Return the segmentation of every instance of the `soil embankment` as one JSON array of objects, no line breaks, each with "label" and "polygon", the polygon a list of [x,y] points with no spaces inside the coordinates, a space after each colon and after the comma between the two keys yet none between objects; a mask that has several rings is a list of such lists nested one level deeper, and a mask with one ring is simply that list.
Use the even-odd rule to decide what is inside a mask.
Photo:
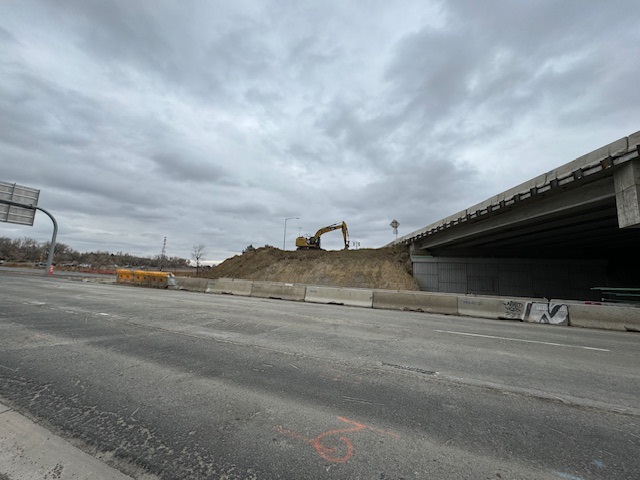
[{"label": "soil embankment", "polygon": [[262,247],[228,259],[201,275],[211,278],[220,278],[224,277],[251,280],[343,287],[409,290],[418,290],[417,284],[411,273],[411,263],[407,249],[402,247],[389,247],[378,249],[367,249],[332,251],[285,251],[271,247]]}]

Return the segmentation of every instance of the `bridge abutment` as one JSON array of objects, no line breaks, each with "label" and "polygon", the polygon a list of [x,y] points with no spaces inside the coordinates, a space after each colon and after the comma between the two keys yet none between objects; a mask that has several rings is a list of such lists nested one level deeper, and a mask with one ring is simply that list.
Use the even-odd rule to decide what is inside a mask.
[{"label": "bridge abutment", "polygon": [[616,200],[618,223],[620,228],[624,228],[631,227],[640,228],[640,159],[637,158],[620,166],[618,170],[614,172],[614,180]]}]

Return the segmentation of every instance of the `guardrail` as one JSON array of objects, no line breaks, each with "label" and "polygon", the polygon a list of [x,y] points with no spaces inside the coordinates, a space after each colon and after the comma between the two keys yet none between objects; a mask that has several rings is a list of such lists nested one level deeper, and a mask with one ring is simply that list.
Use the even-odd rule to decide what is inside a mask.
[{"label": "guardrail", "polygon": [[591,290],[601,291],[601,298],[603,302],[617,303],[640,304],[640,288],[610,287],[593,287]]}]

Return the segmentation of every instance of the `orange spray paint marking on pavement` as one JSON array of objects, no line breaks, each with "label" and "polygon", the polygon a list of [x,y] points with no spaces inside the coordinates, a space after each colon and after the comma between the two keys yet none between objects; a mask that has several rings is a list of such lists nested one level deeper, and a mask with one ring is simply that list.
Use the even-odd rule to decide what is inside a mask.
[{"label": "orange spray paint marking on pavement", "polygon": [[[312,439],[307,438],[296,432],[286,429],[281,426],[274,427],[275,430],[282,434],[311,445],[322,458],[333,463],[346,463],[353,455],[353,447],[352,442],[343,434],[365,430],[369,430],[381,434],[388,435],[394,438],[399,438],[399,435],[392,432],[374,428],[342,417],[337,417],[337,419],[352,426],[349,428],[335,429],[324,432]],[[336,441],[338,440],[343,443],[343,448],[339,449],[338,447],[330,446],[322,442],[328,440],[331,445],[331,440]],[[336,435],[338,439],[327,439]]]}]

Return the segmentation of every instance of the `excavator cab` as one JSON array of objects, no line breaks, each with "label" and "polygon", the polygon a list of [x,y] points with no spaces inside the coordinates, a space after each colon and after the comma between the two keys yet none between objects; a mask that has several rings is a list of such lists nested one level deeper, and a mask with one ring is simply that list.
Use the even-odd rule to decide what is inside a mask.
[{"label": "excavator cab", "polygon": [[346,223],[343,220],[343,222],[324,227],[318,230],[315,235],[308,237],[298,237],[296,240],[296,246],[298,250],[321,250],[320,242],[320,238],[323,234],[334,230],[341,229],[342,231],[345,245],[344,249],[349,249],[349,237]]},{"label": "excavator cab", "polygon": [[320,239],[309,236],[310,237],[304,237],[300,236],[302,237],[297,237],[296,242],[296,246],[298,250],[320,249]]}]

